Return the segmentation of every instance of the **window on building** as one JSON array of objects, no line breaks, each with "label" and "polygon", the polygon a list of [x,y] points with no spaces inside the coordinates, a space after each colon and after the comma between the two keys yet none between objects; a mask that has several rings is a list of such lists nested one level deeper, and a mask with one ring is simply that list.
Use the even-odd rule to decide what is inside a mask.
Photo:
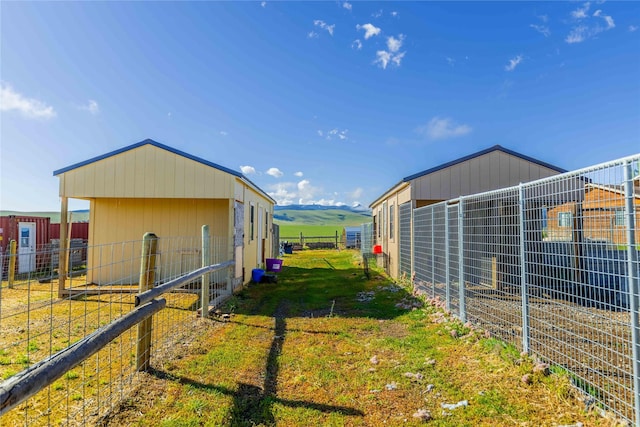
[{"label": "window on building", "polygon": [[250,239],[251,241],[254,240],[254,236],[255,216],[255,206],[252,204],[250,207]]},{"label": "window on building", "polygon": [[626,220],[625,211],[622,209],[617,209],[616,211],[615,209],[614,225],[617,226],[626,226]]},{"label": "window on building", "polygon": [[394,219],[395,205],[391,204],[389,210],[389,237],[390,239],[394,239]]},{"label": "window on building", "polygon": [[572,225],[572,216],[571,212],[559,212],[558,215],[558,226],[561,227],[571,227]]}]

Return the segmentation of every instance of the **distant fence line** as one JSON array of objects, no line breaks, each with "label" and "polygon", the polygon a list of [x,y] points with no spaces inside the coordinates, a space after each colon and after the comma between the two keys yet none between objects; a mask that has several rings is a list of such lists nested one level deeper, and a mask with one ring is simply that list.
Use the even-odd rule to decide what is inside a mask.
[{"label": "distant fence line", "polygon": [[212,237],[208,235],[208,227],[204,227],[201,237],[167,238],[148,236],[143,240],[88,247],[89,261],[80,275],[72,274],[68,277],[65,298],[58,298],[57,279],[41,269],[16,276],[11,286],[4,280],[0,287],[0,376],[0,414],[3,423],[15,425],[91,424],[117,407],[137,384],[138,373],[170,358],[179,344],[191,341],[197,332],[197,318],[232,294],[234,261],[226,259],[233,252],[226,237]]},{"label": "distant fence line", "polygon": [[337,230],[334,235],[318,236],[310,235],[312,236],[305,235],[301,232],[296,236],[281,236],[279,239],[281,244],[289,244],[293,245],[298,249],[306,248],[311,249],[332,249],[342,247],[360,249],[361,245],[361,239],[360,232],[353,234],[339,234]]},{"label": "distant fence line", "polygon": [[[432,297],[440,297],[451,311],[462,319],[477,322],[496,336],[568,372],[574,384],[591,395],[596,403],[640,427],[640,348],[638,303],[640,282],[640,154],[583,169],[499,190],[467,196],[414,209],[410,203],[400,206],[397,255],[386,252],[378,256],[383,260],[395,255],[399,273],[412,281],[415,290]],[[374,228],[363,224],[363,255],[369,256],[376,239]]]}]

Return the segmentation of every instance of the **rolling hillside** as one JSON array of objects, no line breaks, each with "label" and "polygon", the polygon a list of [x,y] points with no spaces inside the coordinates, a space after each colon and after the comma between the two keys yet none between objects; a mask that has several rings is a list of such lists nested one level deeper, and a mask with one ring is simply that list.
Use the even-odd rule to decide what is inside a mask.
[{"label": "rolling hillside", "polygon": [[344,227],[351,226],[357,226],[371,221],[371,215],[369,211],[361,208],[352,208],[344,206],[292,205],[287,206],[276,206],[274,213],[274,222],[280,226],[280,237],[288,237],[297,236],[301,233],[307,236],[331,236],[336,234],[341,235]]}]

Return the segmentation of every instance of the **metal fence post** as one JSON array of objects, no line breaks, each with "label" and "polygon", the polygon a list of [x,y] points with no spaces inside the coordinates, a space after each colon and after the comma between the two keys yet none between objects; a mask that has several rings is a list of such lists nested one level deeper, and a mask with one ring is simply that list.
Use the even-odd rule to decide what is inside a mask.
[{"label": "metal fence post", "polygon": [[9,256],[8,279],[8,287],[12,289],[14,284],[15,278],[15,272],[17,256],[16,254],[17,250],[16,249],[17,245],[15,240],[10,240]]},{"label": "metal fence post", "polygon": [[[140,273],[139,288],[140,293],[153,288],[155,280],[155,270],[157,246],[157,237],[154,233],[146,232],[143,238]],[[152,326],[152,316],[138,323],[137,334],[136,369],[138,371],[148,370],[150,366],[151,336]]]},{"label": "metal fence post", "polygon": [[414,280],[415,274],[415,211],[415,203],[412,199],[411,203],[410,214],[410,231],[411,229],[410,236],[410,262],[411,280],[412,290],[414,290],[415,284]]},{"label": "metal fence post", "polygon": [[[209,280],[210,276],[208,272],[202,275],[201,294],[201,317],[206,317],[208,313],[208,308],[210,299],[209,290]],[[201,233],[202,235],[202,268],[210,265],[211,258],[210,257],[210,244],[209,225],[203,225]]]},{"label": "metal fence post", "polygon": [[632,161],[628,160],[624,166],[625,211],[626,217],[627,251],[627,269],[629,300],[631,317],[632,352],[633,369],[635,416],[636,426],[640,426],[640,352],[639,321],[638,316],[639,302],[638,300],[640,284],[638,282],[639,271],[638,270],[638,252],[636,248],[635,231],[636,222],[635,221],[634,190],[633,180]]},{"label": "metal fence post", "polygon": [[450,296],[450,274],[449,270],[450,266],[449,241],[449,207],[448,202],[444,204],[445,218],[445,279],[446,301],[446,306],[447,310],[450,310],[450,303],[451,305]]},{"label": "metal fence post", "polygon": [[458,221],[458,242],[459,278],[459,316],[462,321],[466,322],[465,292],[464,277],[464,200],[461,196],[459,200]]},{"label": "metal fence post", "polygon": [[431,214],[430,219],[431,217],[431,245],[430,249],[431,259],[431,287],[432,295],[431,293],[432,298],[435,298],[435,250],[434,252],[435,246],[434,225],[435,221],[434,220],[434,211],[433,207],[429,207]]},{"label": "metal fence post", "polygon": [[524,188],[523,184],[521,182],[518,187],[519,193],[518,197],[519,213],[520,266],[521,270],[521,290],[522,312],[522,339],[523,351],[529,353],[529,315],[528,288],[526,278],[526,264],[525,241],[525,211]]}]

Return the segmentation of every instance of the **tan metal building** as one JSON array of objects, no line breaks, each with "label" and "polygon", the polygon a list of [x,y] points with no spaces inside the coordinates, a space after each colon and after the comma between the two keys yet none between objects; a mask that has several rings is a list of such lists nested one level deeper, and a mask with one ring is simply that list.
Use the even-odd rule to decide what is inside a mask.
[{"label": "tan metal building", "polygon": [[[249,282],[252,269],[262,264],[267,257],[272,257],[271,250],[273,208],[275,201],[262,190],[240,173],[148,139],[132,145],[55,171],[60,180],[61,218],[67,218],[68,198],[90,200],[88,271],[87,279],[88,283],[103,284],[120,280],[112,270],[92,268],[108,262],[107,257],[111,255],[97,249],[101,245],[122,242],[140,240],[145,232],[152,232],[161,237],[200,237],[202,224],[210,226],[210,235],[228,239],[226,259],[236,259],[235,280],[236,284]],[[65,221],[61,221],[61,228],[66,228]],[[67,234],[61,229],[61,238]]]},{"label": "tan metal building", "polygon": [[[399,278],[399,254],[401,249],[400,236],[401,228],[410,232],[413,228],[410,218],[413,209],[459,197],[512,186],[565,172],[563,169],[505,148],[498,145],[489,148],[406,177],[388,190],[369,205],[372,211],[374,230],[374,243],[382,247],[388,273],[395,278]],[[411,235],[402,237],[404,250],[410,250]]]}]

